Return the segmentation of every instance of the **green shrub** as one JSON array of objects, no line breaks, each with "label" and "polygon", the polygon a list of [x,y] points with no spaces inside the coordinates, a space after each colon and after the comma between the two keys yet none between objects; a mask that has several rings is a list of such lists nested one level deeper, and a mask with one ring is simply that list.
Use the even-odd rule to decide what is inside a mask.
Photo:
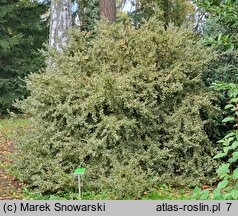
[{"label": "green shrub", "polygon": [[[236,18],[237,8],[237,4],[233,4],[230,0],[228,1],[217,2],[214,4],[208,4],[203,2],[197,2],[200,6],[204,7],[205,10],[211,14],[211,15],[206,21],[204,32],[204,36],[203,40],[207,46],[214,48],[213,58],[209,61],[208,66],[206,70],[203,75],[203,79],[206,86],[210,86],[214,83],[220,82],[233,83],[238,83],[238,65],[237,34],[237,29],[238,23]],[[221,124],[223,117],[221,119],[217,119],[211,138],[215,142],[216,142],[224,137],[227,133],[229,129],[228,125]],[[225,91],[221,91],[217,100],[213,102],[222,109],[224,108],[228,99]]]},{"label": "green shrub", "polygon": [[[238,83],[238,51],[235,47],[235,45],[231,45],[232,41],[229,41],[229,38],[227,38],[225,27],[227,28],[227,26],[219,22],[219,16],[209,18],[206,22],[204,33],[204,40],[207,45],[213,47],[216,52],[210,62],[207,70],[204,74],[204,81],[206,85],[210,85],[215,82],[219,81],[220,82],[227,82]],[[225,45],[228,47],[224,50]]]},{"label": "green shrub", "polygon": [[238,106],[238,85],[233,83],[217,83],[214,87],[218,90],[226,92],[229,99],[226,104],[225,109],[227,116],[222,120],[223,124],[228,124],[232,129],[228,132],[224,138],[217,142],[223,145],[219,148],[223,150],[218,153],[218,154],[214,156],[214,159],[222,159],[222,163],[216,171],[220,181],[217,186],[211,194],[206,190],[201,190],[200,188],[196,187],[194,191],[193,197],[197,199],[213,199],[232,200],[230,199],[238,200],[238,169],[237,165],[238,157],[238,129],[237,131],[238,123],[238,114],[237,110]]},{"label": "green shrub", "polygon": [[238,27],[237,10],[238,6],[237,2],[231,0],[223,1],[217,1],[215,4],[213,0],[209,0],[206,2],[197,2],[198,6],[203,8],[206,12],[210,13],[210,17],[206,21],[204,32],[204,40],[207,45],[212,47],[217,50],[217,54],[213,57],[215,57],[209,64],[209,68],[207,73],[205,73],[205,82],[209,85],[216,81],[238,83],[238,79],[237,75],[238,69],[238,52],[237,33]]},{"label": "green shrub", "polygon": [[22,110],[32,116],[32,126],[19,139],[16,165],[21,178],[28,182],[34,188],[44,193],[74,190],[77,185],[71,174],[76,167],[82,166],[87,168],[83,181],[84,190],[90,190],[96,193],[109,188],[116,199],[131,197],[135,198],[149,189],[159,181],[172,182],[195,183],[205,180],[207,175],[211,174],[216,166],[212,159],[214,148],[209,140],[205,129],[211,124],[212,114],[216,114],[216,109],[209,103],[212,96],[200,80],[208,58],[209,50],[203,48],[192,31],[172,26],[165,30],[162,24],[154,18],[137,30],[128,23],[110,25],[104,22],[96,28],[96,37],[76,30],[72,32],[68,48],[62,53],[56,53],[53,57],[56,67],[47,69],[43,74],[32,74],[26,83],[32,95],[18,105]]}]

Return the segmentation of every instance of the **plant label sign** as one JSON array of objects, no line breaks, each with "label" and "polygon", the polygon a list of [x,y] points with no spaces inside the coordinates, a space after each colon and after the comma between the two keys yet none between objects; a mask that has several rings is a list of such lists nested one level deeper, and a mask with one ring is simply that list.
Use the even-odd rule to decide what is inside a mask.
[{"label": "plant label sign", "polygon": [[75,169],[75,170],[73,174],[77,176],[78,176],[78,187],[79,195],[81,195],[81,189],[80,180],[80,176],[84,174],[86,170],[85,168],[79,168]]},{"label": "plant label sign", "polygon": [[85,168],[77,168],[76,170],[75,168],[74,175],[83,175],[86,170]]}]

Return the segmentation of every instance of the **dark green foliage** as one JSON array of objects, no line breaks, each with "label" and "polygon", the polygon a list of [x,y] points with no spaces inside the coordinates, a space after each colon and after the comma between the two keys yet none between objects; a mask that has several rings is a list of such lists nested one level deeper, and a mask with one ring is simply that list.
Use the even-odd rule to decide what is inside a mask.
[{"label": "dark green foliage", "polygon": [[201,3],[201,6],[211,13],[212,17],[208,20],[205,31],[205,41],[217,51],[213,61],[209,65],[208,73],[205,73],[205,81],[207,85],[214,83],[217,90],[221,90],[221,99],[219,103],[224,109],[224,119],[222,120],[223,130],[227,135],[217,143],[223,144],[219,146],[221,150],[213,159],[220,159],[222,163],[217,170],[218,179],[221,180],[211,195],[207,190],[204,191],[198,188],[194,189],[194,197],[198,199],[238,199],[238,185],[237,181],[238,177],[237,160],[237,141],[238,137],[237,128],[237,120],[238,85],[237,87],[238,79],[238,70],[237,68],[238,64],[237,33],[238,21],[237,17],[238,13],[238,4],[237,0],[217,1],[208,0]]},{"label": "dark green foliage", "polygon": [[217,174],[221,180],[217,186],[217,188],[214,192],[214,195],[222,197],[224,199],[233,199],[238,200],[238,169],[237,165],[238,159],[238,151],[237,153],[238,147],[238,114],[237,110],[238,106],[238,84],[222,84],[220,83],[215,86],[217,90],[226,92],[229,99],[226,104],[225,109],[228,114],[222,121],[225,125],[229,123],[233,127],[225,137],[218,142],[223,145],[223,150],[213,158],[218,159],[223,158],[223,162],[217,170]]},{"label": "dark green foliage", "polygon": [[210,15],[210,19],[215,20],[218,25],[220,25],[221,29],[220,30],[221,35],[215,35],[213,34],[210,39],[213,41],[213,45],[215,45],[221,49],[225,50],[230,49],[237,48],[238,44],[237,40],[238,38],[238,18],[237,20],[238,12],[238,4],[237,0],[230,0],[222,1],[224,0],[219,0],[215,2],[212,0],[207,0],[205,1],[195,1],[197,5],[198,5],[206,10]]},{"label": "dark green foliage", "polygon": [[216,50],[216,54],[214,54],[214,58],[209,64],[208,70],[204,77],[205,82],[208,86],[215,82],[229,82],[238,83],[238,49],[237,51],[238,42],[238,18],[237,20],[238,13],[238,5],[237,1],[231,0],[223,1],[219,1],[207,0],[202,2],[196,2],[199,6],[204,8],[210,15],[209,19],[206,21],[206,25],[204,33],[204,39],[207,45],[212,47]]},{"label": "dark green foliage", "polygon": [[[195,2],[200,6],[204,8],[208,13],[209,11],[210,16],[206,22],[206,25],[204,31],[204,40],[206,45],[214,49],[213,57],[209,63],[208,68],[205,72],[203,78],[203,79],[207,87],[214,83],[221,82],[234,83],[238,83],[238,64],[237,35],[237,31],[238,21],[237,17],[238,7],[237,1],[230,0],[224,1],[217,0],[219,1],[206,0],[201,2]],[[224,137],[226,133],[228,128],[220,123],[222,119],[221,119],[216,123],[217,127],[219,136],[216,136],[214,140],[215,142]],[[219,100],[215,102],[223,109],[228,99],[226,94],[224,92],[220,94]]]},{"label": "dark green foliage", "polygon": [[204,74],[204,81],[206,84],[208,86],[215,82],[225,82],[230,83],[228,82],[238,83],[238,50],[230,50],[232,51],[220,52],[214,52],[213,57],[213,59],[209,62],[209,66],[207,70]]},{"label": "dark green foliage", "polygon": [[46,23],[40,20],[40,15],[46,12],[46,5],[14,0],[0,0],[0,112],[6,112],[7,109],[12,107],[13,100],[20,97],[24,97],[27,93],[24,82],[21,80],[27,75],[32,72],[36,72],[44,65],[44,61],[41,55],[39,54],[38,49],[42,48],[42,43],[47,40],[47,28]]},{"label": "dark green foliage", "polygon": [[206,190],[201,190],[200,188],[196,187],[193,194],[194,198],[199,199],[205,199],[228,200],[238,200],[238,169],[237,165],[238,159],[238,129],[237,131],[238,123],[238,114],[237,110],[238,106],[238,85],[233,83],[221,83],[214,85],[215,89],[227,93],[228,99],[226,105],[224,109],[227,115],[221,122],[230,126],[230,130],[223,139],[219,140],[218,143],[221,150],[214,158],[215,159],[221,160],[222,163],[216,171],[220,181],[217,186],[211,194]]},{"label": "dark green foliage", "polygon": [[78,5],[77,10],[76,10],[73,15],[74,16],[74,20],[78,14],[79,18],[80,26],[81,31],[92,31],[94,28],[96,24],[96,23],[99,19],[99,0],[79,0],[81,1],[76,0],[75,3],[76,4]]},{"label": "dark green foliage", "polygon": [[162,180],[169,183],[193,183],[205,181],[207,176],[213,172],[216,165],[212,160],[214,153],[214,147],[208,138],[206,129],[211,123],[212,115],[216,113],[216,109],[211,105],[210,100],[212,96],[201,80],[202,73],[208,60],[209,50],[203,48],[192,31],[172,26],[165,30],[163,24],[154,18],[137,30],[128,23],[111,25],[103,23],[96,29],[97,35],[94,39],[84,32],[76,31],[72,32],[69,45],[65,52],[53,55],[56,67],[47,69],[45,73],[31,75],[26,84],[32,95],[18,105],[22,110],[32,116],[32,127],[25,132],[19,139],[16,165],[20,178],[25,180],[33,187],[45,193],[71,190],[77,185],[71,174],[76,167],[82,166],[88,168],[83,178],[84,190],[90,190],[96,192],[104,190],[111,191],[113,198],[120,199],[128,197],[138,197],[143,192]]},{"label": "dark green foliage", "polygon": [[185,0],[140,0],[140,7],[135,11],[131,13],[130,14],[134,21],[136,26],[140,25],[140,23],[143,23],[143,19],[149,20],[148,19],[156,14],[159,9],[161,12],[159,15],[159,20],[163,22],[165,27],[166,27],[171,23],[175,24],[177,26],[181,26],[189,21],[189,15],[191,15],[192,14],[194,10],[193,5],[189,2]]}]

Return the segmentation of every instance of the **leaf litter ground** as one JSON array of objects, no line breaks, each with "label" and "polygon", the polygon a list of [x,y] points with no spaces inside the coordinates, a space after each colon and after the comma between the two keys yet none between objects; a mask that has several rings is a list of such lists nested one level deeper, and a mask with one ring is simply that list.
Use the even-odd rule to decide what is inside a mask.
[{"label": "leaf litter ground", "polygon": [[0,128],[0,200],[6,200],[21,199],[21,193],[20,193],[23,187],[23,183],[17,180],[16,177],[11,176],[9,172],[9,168],[12,162],[12,158],[11,160],[10,157],[11,154],[14,150],[14,141],[7,138],[6,137],[3,130],[7,128]]}]

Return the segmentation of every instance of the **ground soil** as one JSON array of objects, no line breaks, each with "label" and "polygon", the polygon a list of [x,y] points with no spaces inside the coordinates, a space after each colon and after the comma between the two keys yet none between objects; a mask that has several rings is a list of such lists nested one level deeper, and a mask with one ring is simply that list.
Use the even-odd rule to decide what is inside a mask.
[{"label": "ground soil", "polygon": [[0,131],[0,200],[6,200],[21,199],[20,191],[22,190],[23,186],[23,184],[14,177],[10,175],[9,166],[10,166],[12,162],[11,155],[14,149],[14,141],[8,139],[4,137],[2,133]]}]

